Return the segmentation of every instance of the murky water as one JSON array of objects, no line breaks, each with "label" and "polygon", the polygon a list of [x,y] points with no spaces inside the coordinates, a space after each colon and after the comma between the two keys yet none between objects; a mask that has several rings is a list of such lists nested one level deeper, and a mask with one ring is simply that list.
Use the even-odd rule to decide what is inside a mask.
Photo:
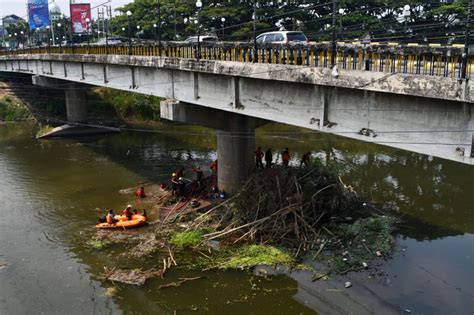
[{"label": "murky water", "polygon": [[[376,202],[391,203],[409,218],[399,232],[399,248],[395,257],[384,266],[383,276],[371,281],[363,274],[350,275],[356,285],[349,291],[335,285],[333,289],[309,281],[305,273],[296,273],[293,278],[282,276],[266,279],[239,272],[207,272],[205,278],[179,287],[157,290],[158,285],[183,277],[202,275],[197,272],[175,270],[166,275],[166,280],[151,280],[142,288],[118,285],[117,295],[110,298],[105,296],[105,289],[113,285],[100,278],[104,268],[120,264],[129,267],[140,267],[137,262],[119,260],[115,254],[121,249],[115,248],[104,252],[87,249],[85,243],[94,232],[93,225],[100,208],[109,207],[120,209],[127,200],[117,193],[119,189],[134,186],[141,181],[161,181],[178,165],[208,164],[216,152],[197,137],[182,135],[173,139],[162,134],[131,132],[96,138],[38,142],[34,137],[36,130],[32,125],[0,125],[0,204],[2,216],[0,223],[0,314],[54,313],[63,314],[123,313],[132,314],[203,313],[222,314],[311,314],[316,311],[337,313],[347,300],[354,300],[367,309],[403,311],[408,308],[415,314],[472,314],[474,307],[474,167],[402,151],[331,137],[315,138],[311,136],[294,134],[292,139],[276,139],[267,135],[259,138],[257,143],[263,147],[271,146],[277,150],[289,145],[296,158],[310,149],[323,159],[337,160],[344,173],[343,180],[355,187],[359,193]],[[321,295],[329,305],[332,298],[340,301],[339,305],[322,306]]]}]

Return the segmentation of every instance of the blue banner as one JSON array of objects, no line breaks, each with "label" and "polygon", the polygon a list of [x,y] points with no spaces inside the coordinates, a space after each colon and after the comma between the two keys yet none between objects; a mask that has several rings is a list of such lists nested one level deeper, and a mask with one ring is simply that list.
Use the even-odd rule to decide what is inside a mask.
[{"label": "blue banner", "polygon": [[28,8],[29,24],[30,30],[41,29],[46,28],[50,23],[49,15],[48,0],[28,0]]}]

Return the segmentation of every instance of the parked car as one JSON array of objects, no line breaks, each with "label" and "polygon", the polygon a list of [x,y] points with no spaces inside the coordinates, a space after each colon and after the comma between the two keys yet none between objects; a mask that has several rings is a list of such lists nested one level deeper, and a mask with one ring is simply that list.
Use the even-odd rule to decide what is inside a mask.
[{"label": "parked car", "polygon": [[[199,42],[216,42],[218,41],[218,37],[217,36],[209,35],[201,35],[203,36],[199,36]],[[192,37],[188,37],[185,41],[187,43],[197,43],[198,41],[198,36],[190,36]]]},{"label": "parked car", "polygon": [[302,31],[276,31],[274,32],[269,32],[261,34],[256,38],[257,43],[266,44],[308,44],[309,42],[307,38]]},{"label": "parked car", "polygon": [[124,39],[120,37],[109,37],[106,41],[106,38],[101,38],[97,41],[97,45],[106,45],[108,42],[108,45],[115,45],[122,44],[124,41]]}]

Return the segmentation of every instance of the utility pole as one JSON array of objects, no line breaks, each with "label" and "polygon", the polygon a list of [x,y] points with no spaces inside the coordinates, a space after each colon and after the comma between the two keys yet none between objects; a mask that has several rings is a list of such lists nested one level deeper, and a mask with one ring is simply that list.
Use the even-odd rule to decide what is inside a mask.
[{"label": "utility pole", "polygon": [[467,66],[468,56],[470,41],[469,39],[470,35],[470,26],[472,10],[472,0],[468,0],[468,7],[465,31],[465,38],[464,49],[462,57],[462,61],[461,76],[462,80],[467,78]]},{"label": "utility pole", "polygon": [[336,64],[336,18],[336,14],[337,0],[333,0],[332,17],[332,39],[331,58],[331,62],[333,68]]},{"label": "utility pole", "polygon": [[253,33],[254,49],[253,61],[255,64],[258,60],[258,53],[256,37],[256,21],[257,17],[256,12],[256,0],[253,0]]}]

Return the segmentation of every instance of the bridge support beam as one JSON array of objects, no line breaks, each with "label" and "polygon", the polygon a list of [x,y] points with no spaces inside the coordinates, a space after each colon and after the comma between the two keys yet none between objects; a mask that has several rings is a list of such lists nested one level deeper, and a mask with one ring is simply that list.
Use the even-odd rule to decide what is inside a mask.
[{"label": "bridge support beam", "polygon": [[212,128],[217,129],[218,176],[218,185],[219,189],[231,194],[236,193],[240,188],[242,183],[247,179],[254,167],[253,153],[255,149],[255,128],[266,123],[265,120],[254,118],[239,114],[176,101],[167,100],[160,103],[161,114],[161,118],[177,122],[196,124]]},{"label": "bridge support beam", "polygon": [[85,126],[79,124],[86,124],[88,120],[88,110],[86,94],[87,89],[89,86],[85,84],[78,83],[36,75],[32,77],[33,84],[52,89],[59,89],[65,91],[65,96],[67,120],[66,124],[55,128],[49,132],[39,137],[42,138],[77,136],[116,132],[121,131],[117,128],[100,126],[93,126],[89,125]]}]

